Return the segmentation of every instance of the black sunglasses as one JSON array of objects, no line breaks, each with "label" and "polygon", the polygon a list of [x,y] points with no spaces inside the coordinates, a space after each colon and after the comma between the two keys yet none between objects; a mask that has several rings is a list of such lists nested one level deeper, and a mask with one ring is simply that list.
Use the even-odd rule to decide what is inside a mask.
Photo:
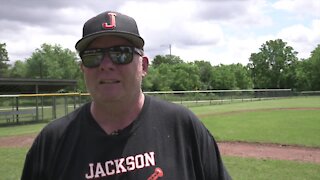
[{"label": "black sunglasses", "polygon": [[132,62],[134,54],[132,53],[135,53],[141,56],[143,55],[143,50],[135,47],[129,46],[115,46],[113,47],[106,48],[102,48],[88,49],[83,51],[80,55],[82,62],[83,65],[88,68],[94,68],[99,67],[103,60],[106,54],[108,55],[111,60],[114,64],[127,64],[131,62]]}]

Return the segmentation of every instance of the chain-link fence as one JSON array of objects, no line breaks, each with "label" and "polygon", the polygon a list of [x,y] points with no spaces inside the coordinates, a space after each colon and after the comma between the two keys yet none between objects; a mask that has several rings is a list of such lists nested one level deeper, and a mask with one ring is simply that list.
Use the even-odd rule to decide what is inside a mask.
[{"label": "chain-link fence", "polygon": [[25,123],[45,121],[49,121],[63,116],[67,114],[83,104],[84,103],[89,101],[91,97],[87,94],[71,93],[62,93],[60,94],[32,94],[10,95],[0,95],[0,125],[9,124]]},{"label": "chain-link fence", "polygon": [[[71,112],[85,103],[90,101],[90,97],[89,94],[71,93],[59,93],[57,94],[30,94],[8,95],[0,95],[0,125],[21,124],[35,122],[46,122],[63,116]],[[285,97],[290,97],[300,95],[320,95],[320,92],[295,92],[290,89],[259,89],[255,90],[222,90],[200,91],[179,91],[145,92],[145,94],[158,97],[165,100],[181,104],[188,107],[195,106],[242,102],[247,101],[252,101],[276,98]]]}]

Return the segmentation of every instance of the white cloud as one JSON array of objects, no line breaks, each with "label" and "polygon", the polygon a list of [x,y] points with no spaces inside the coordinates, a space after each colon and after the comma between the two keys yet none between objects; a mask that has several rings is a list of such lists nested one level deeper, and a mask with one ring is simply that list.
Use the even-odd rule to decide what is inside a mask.
[{"label": "white cloud", "polygon": [[[269,25],[271,21],[268,17],[264,16],[259,9],[265,6],[264,1],[242,1],[242,3],[235,1],[212,1],[208,2],[190,1],[184,1],[184,4],[179,1],[171,1],[166,3],[154,2],[139,4],[132,2],[127,3],[119,9],[129,14],[136,18],[139,25],[141,35],[146,39],[146,51],[150,53],[151,57],[160,53],[169,54],[168,44],[172,44],[172,53],[179,56],[183,59],[189,61],[201,59],[211,61],[215,64],[218,62],[225,63],[231,63],[235,58],[239,58],[239,54],[235,54],[232,58],[229,51],[228,53],[223,47],[227,48],[227,43],[234,43],[225,41],[226,36],[222,26],[226,26],[232,28],[236,31],[242,28],[250,28],[250,24],[259,24],[262,26]],[[139,11],[136,9],[144,9],[144,11]],[[224,52],[218,52],[217,49],[219,49]],[[259,17],[263,19],[260,23]],[[254,3],[250,5],[250,2]]]},{"label": "white cloud", "polygon": [[288,43],[288,45],[293,47],[298,53],[299,51],[298,57],[303,58],[307,58],[310,56],[310,52],[316,48],[317,42],[319,45],[320,41],[320,35],[319,31],[320,25],[320,20],[314,20],[309,28],[303,25],[299,24],[293,25],[289,27],[285,28],[278,33],[278,36]]},{"label": "white cloud", "polygon": [[[217,1],[205,0],[169,0],[161,1],[151,0],[109,1],[93,0],[89,1],[81,0],[75,1],[50,0],[46,1],[32,0],[27,2],[16,0],[2,2],[0,9],[0,35],[1,43],[5,42],[11,60],[24,59],[30,57],[31,53],[43,43],[59,44],[63,47],[74,50],[74,44],[81,38],[83,23],[93,16],[106,10],[115,10],[134,17],[138,24],[141,36],[145,39],[146,44],[145,48],[146,54],[152,58],[156,55],[169,54],[169,43],[173,54],[179,56],[186,61],[201,60],[209,61],[213,64],[224,64],[239,63],[246,64],[251,53],[257,52],[262,44],[269,40],[281,38],[296,50],[303,57],[307,57],[320,41],[319,33],[320,23],[318,11],[320,8],[318,0],[305,1],[299,0],[280,0],[273,3],[266,0],[221,0]],[[294,23],[289,22],[281,23],[278,13],[292,19],[299,18],[304,20]]]},{"label": "white cloud", "polygon": [[289,12],[293,13],[300,16],[305,16],[309,15],[314,16],[319,18],[320,16],[319,10],[320,8],[320,1],[318,0],[279,0],[273,4],[273,7],[280,10],[285,10]]}]

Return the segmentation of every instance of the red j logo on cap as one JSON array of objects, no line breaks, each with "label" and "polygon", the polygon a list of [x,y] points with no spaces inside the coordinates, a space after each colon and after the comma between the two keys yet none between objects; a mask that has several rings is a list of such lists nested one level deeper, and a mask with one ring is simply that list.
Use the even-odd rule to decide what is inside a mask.
[{"label": "red j logo on cap", "polygon": [[115,18],[116,14],[114,13],[108,13],[108,15],[110,19],[110,25],[106,22],[107,23],[102,23],[102,27],[106,29],[114,29],[116,26],[116,22]]}]

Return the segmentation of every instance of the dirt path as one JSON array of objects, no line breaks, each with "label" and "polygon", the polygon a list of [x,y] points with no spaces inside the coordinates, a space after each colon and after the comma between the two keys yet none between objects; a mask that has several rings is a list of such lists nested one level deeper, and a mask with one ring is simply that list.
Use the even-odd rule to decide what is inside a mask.
[{"label": "dirt path", "polygon": [[273,144],[248,143],[242,142],[219,142],[218,145],[222,154],[225,155],[232,156],[245,157],[249,157],[261,159],[269,159],[288,160],[306,162],[316,163],[320,164],[320,148],[315,148],[296,146],[279,145]]},{"label": "dirt path", "polygon": [[[218,145],[222,154],[223,155],[243,157],[249,157],[261,159],[271,159],[288,160],[304,162],[308,162],[320,164],[320,148],[312,148],[293,146],[280,145],[270,144],[250,143],[240,142],[219,142]],[[0,137],[0,148],[7,147],[30,147],[36,135],[24,135],[20,136]]]},{"label": "dirt path", "polygon": [[26,135],[14,136],[4,137],[0,137],[0,148],[7,147],[30,147],[33,142],[36,135],[34,134],[30,135]]}]

